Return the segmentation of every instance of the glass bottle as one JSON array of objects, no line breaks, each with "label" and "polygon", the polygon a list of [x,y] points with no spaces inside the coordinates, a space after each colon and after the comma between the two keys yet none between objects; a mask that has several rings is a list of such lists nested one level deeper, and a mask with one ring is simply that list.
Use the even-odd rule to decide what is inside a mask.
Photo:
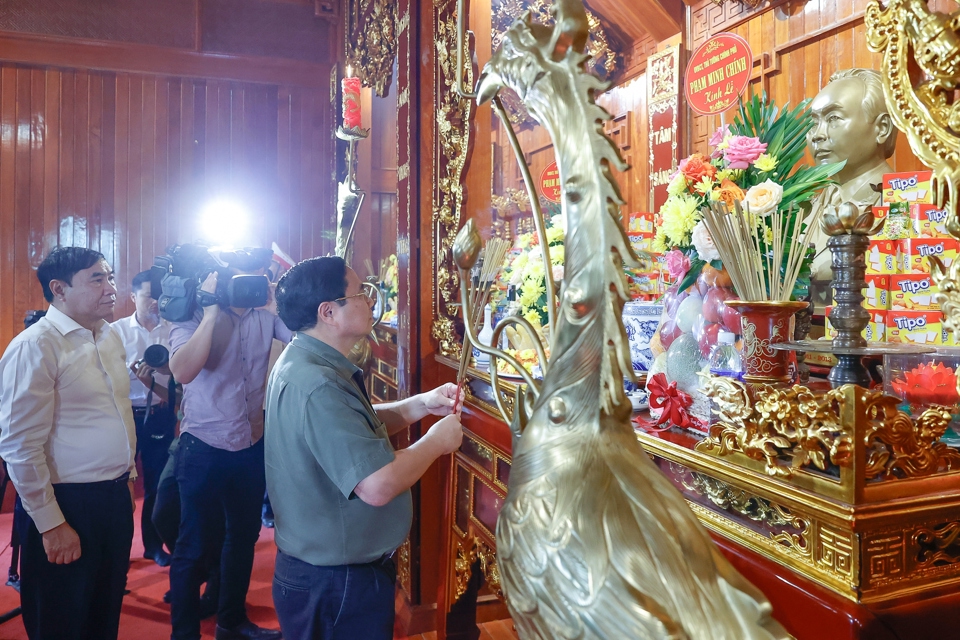
[{"label": "glass bottle", "polygon": [[742,364],[740,355],[735,345],[736,336],[731,331],[719,331],[717,342],[710,353],[709,368],[711,374],[719,376],[739,378],[742,371]]},{"label": "glass bottle", "polygon": [[[520,315],[520,305],[516,298],[516,287],[513,285],[509,285],[507,291],[502,318]],[[501,332],[500,348],[506,350],[512,348],[507,332]]]}]

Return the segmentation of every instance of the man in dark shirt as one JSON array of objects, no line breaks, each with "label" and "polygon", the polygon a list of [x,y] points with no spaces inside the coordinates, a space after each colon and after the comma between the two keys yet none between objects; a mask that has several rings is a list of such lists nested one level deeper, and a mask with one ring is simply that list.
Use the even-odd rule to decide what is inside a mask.
[{"label": "man in dark shirt", "polygon": [[[346,358],[352,347],[371,330],[374,293],[341,258],[325,257],[300,262],[279,281],[276,294],[280,319],[297,335],[279,359],[270,377],[267,396],[266,459],[267,483],[275,514],[275,538],[278,548],[273,589],[274,601],[283,634],[289,640],[328,638],[387,640],[393,638],[395,567],[391,556],[408,534],[412,519],[410,488],[436,459],[458,449],[463,435],[458,416],[452,415],[458,395],[453,383],[391,404],[371,405],[360,370]],[[387,437],[429,415],[446,416],[408,449],[394,451]]]}]

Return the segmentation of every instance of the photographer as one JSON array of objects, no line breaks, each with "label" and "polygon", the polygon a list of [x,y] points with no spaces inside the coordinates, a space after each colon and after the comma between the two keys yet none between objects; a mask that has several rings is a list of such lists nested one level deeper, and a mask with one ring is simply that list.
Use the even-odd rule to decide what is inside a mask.
[{"label": "photographer", "polygon": [[207,578],[204,554],[216,546],[217,517],[226,517],[226,532],[221,559],[221,589],[216,634],[218,640],[238,638],[277,639],[281,633],[258,627],[248,620],[245,604],[254,558],[254,548],[261,528],[261,509],[265,488],[263,448],[263,411],[265,379],[273,338],[288,343],[292,334],[274,314],[264,309],[231,307],[218,292],[218,279],[241,274],[262,275],[268,265],[269,255],[261,266],[238,260],[229,270],[207,274],[198,297],[202,307],[190,321],[175,323],[170,333],[171,352],[170,369],[184,387],[181,428],[176,471],[181,503],[181,525],[171,565],[171,613],[174,639],[198,640],[200,636],[200,584]]},{"label": "photographer", "polygon": [[[173,439],[176,421],[175,409],[168,401],[168,386],[172,381],[167,364],[170,325],[160,318],[157,302],[151,295],[150,270],[138,274],[133,278],[131,297],[136,307],[134,315],[114,322],[111,326],[121,337],[126,353],[126,360],[130,373],[130,397],[137,434],[137,453],[140,457],[143,473],[144,497],[141,518],[141,532],[144,549],[143,557],[152,560],[161,567],[169,566],[170,556],[163,549],[163,543],[151,519],[156,500],[159,478],[168,457],[168,450]],[[149,346],[156,361],[145,362],[144,356]]]}]

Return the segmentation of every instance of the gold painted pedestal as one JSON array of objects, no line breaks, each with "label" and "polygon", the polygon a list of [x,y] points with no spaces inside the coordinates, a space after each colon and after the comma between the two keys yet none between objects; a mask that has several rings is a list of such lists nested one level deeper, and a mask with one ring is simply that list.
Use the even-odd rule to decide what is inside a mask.
[{"label": "gold painted pedestal", "polygon": [[851,385],[819,394],[802,387],[779,389],[762,385],[754,388],[723,378],[711,378],[706,391],[718,402],[719,416],[706,438],[678,430],[655,435],[639,433],[640,442],[682,493],[704,524],[715,533],[792,570],[850,601],[884,607],[955,591],[960,581],[960,453],[938,442],[949,421],[949,413],[932,409],[915,421],[896,409],[898,399]]}]

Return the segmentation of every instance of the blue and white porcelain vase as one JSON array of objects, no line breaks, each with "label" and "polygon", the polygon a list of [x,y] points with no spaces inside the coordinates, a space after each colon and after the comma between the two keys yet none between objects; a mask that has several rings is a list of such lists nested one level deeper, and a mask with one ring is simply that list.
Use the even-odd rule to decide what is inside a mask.
[{"label": "blue and white porcelain vase", "polygon": [[651,341],[657,330],[663,311],[663,305],[658,303],[642,301],[630,301],[625,304],[623,310],[623,322],[629,342],[633,368],[634,372],[647,372],[653,364],[655,357],[650,348]]}]

